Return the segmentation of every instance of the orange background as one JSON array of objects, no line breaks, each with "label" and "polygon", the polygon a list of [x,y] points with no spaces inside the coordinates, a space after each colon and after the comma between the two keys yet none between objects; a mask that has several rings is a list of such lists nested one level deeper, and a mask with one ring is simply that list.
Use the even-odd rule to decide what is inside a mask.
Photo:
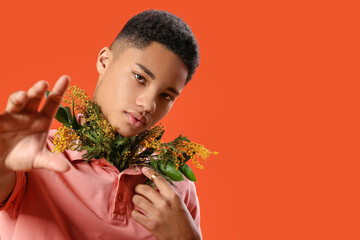
[{"label": "orange background", "polygon": [[1,112],[5,107],[8,95],[17,90],[25,90],[36,81],[42,79],[48,80],[52,86],[57,78],[64,73],[70,75],[73,83],[87,90],[91,95],[97,80],[95,63],[99,50],[104,46],[109,46],[127,20],[136,13],[151,8],[167,10],[183,18],[191,27],[199,42],[201,54],[200,67],[169,115],[163,121],[167,129],[166,138],[171,139],[181,132],[221,154],[208,160],[203,171],[195,170],[198,178],[197,189],[201,205],[202,217],[201,224],[205,240],[230,239],[360,239],[359,148],[360,141],[359,116],[359,6],[353,1],[229,1],[206,2],[183,0],[178,2],[160,1],[71,1],[22,1],[1,3],[0,10],[1,34],[0,45],[1,87],[0,102]]}]

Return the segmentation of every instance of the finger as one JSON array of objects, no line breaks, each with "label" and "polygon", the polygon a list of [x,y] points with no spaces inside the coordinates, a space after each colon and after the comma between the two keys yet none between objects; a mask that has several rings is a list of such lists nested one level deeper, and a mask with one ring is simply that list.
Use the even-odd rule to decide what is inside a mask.
[{"label": "finger", "polygon": [[143,214],[136,210],[134,210],[131,212],[131,216],[135,219],[134,220],[142,225],[146,228],[149,229],[151,228],[150,223],[151,225],[151,219],[147,216]]},{"label": "finger", "polygon": [[49,95],[41,112],[51,119],[54,117],[58,109],[64,94],[69,85],[70,81],[70,77],[65,75],[62,75],[57,81],[53,89]]},{"label": "finger", "polygon": [[[174,192],[169,183],[160,175],[161,176],[156,177],[154,181],[154,182],[160,191],[160,193],[167,197],[172,195]],[[153,174],[157,173],[152,169],[145,167],[143,167],[142,170],[143,174],[148,178],[151,180]]]},{"label": "finger", "polygon": [[44,150],[44,151],[39,153],[34,160],[33,164],[33,168],[41,168],[59,172],[65,172],[69,170],[70,168],[68,161],[64,158],[52,153],[48,152],[48,150]]},{"label": "finger", "polygon": [[5,112],[10,113],[19,113],[23,109],[26,102],[28,98],[26,92],[24,91],[19,91],[10,95],[5,111]]},{"label": "finger", "polygon": [[134,205],[138,207],[142,210],[146,212],[146,214],[150,215],[154,215],[154,214],[157,210],[153,204],[149,200],[142,196],[137,194],[135,194],[132,199],[132,201],[134,204]]},{"label": "finger", "polygon": [[48,83],[45,81],[39,81],[32,87],[27,91],[28,100],[25,106],[25,110],[29,112],[37,112],[39,105],[48,87]]},{"label": "finger", "polygon": [[162,200],[162,197],[159,192],[158,192],[148,185],[142,184],[138,184],[135,188],[135,193],[136,193],[145,197],[150,200],[150,201],[154,203],[158,202]]}]

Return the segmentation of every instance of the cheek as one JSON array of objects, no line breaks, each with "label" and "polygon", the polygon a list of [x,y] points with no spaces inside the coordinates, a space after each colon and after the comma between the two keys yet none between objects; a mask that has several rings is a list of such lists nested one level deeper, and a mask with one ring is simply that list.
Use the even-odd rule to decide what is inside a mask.
[{"label": "cheek", "polygon": [[128,78],[128,76],[114,76],[107,84],[107,88],[105,94],[111,109],[118,109],[122,106],[126,105],[134,99],[135,94],[135,90]]},{"label": "cheek", "polygon": [[157,116],[157,121],[159,121],[164,117],[165,117],[172,107],[173,105],[173,103],[169,104],[163,103],[164,104],[159,104]]},{"label": "cheek", "polygon": [[110,81],[103,81],[99,87],[99,90],[96,96],[97,101],[99,104],[101,108],[101,110],[105,116],[109,121],[116,118],[116,116],[114,116],[114,113],[118,112],[119,105],[122,101],[118,97],[122,95],[116,91],[117,87],[115,83],[113,83]]}]

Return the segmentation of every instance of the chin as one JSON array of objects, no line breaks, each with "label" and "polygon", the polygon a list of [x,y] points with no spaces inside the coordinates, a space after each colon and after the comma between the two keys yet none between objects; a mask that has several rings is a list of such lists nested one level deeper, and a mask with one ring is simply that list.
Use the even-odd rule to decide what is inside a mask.
[{"label": "chin", "polygon": [[121,135],[125,137],[132,137],[137,135],[143,131],[144,130],[138,131],[130,130],[126,131],[128,130],[122,130],[119,128],[117,128],[117,132]]},{"label": "chin", "polygon": [[120,121],[111,121],[107,120],[110,122],[110,125],[116,128],[116,132],[125,137],[130,137],[135,136],[141,132],[137,131],[126,126],[127,125]]},{"label": "chin", "polygon": [[110,122],[111,125],[115,127],[117,132],[121,135],[125,137],[132,137],[137,135],[144,131],[147,127],[145,126],[134,128],[127,123],[127,122],[122,121],[118,121],[113,124]]}]

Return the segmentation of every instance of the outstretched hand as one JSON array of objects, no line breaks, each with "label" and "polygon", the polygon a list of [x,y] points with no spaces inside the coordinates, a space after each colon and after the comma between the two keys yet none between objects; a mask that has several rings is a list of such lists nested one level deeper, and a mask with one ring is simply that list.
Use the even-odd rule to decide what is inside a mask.
[{"label": "outstretched hand", "polygon": [[[132,217],[147,229],[159,240],[177,239],[188,240],[194,240],[201,239],[201,235],[198,230],[192,217],[183,201],[176,191],[174,191],[171,186],[162,176],[157,176],[154,181],[160,192],[158,192],[148,185],[140,184],[135,187],[136,194],[133,197],[132,201],[140,210],[136,209],[132,211]],[[154,170],[144,167],[142,170],[143,174],[150,179],[155,172]]]},{"label": "outstretched hand", "polygon": [[0,115],[0,176],[15,171],[27,171],[38,168],[43,168],[56,171],[65,171],[70,168],[66,160],[50,152],[45,145],[47,136],[53,119],[58,109],[63,96],[69,85],[70,78],[65,75],[59,78],[41,110],[38,109],[41,101],[48,87],[47,81],[40,81],[34,84],[27,92],[23,91],[19,91],[14,93],[10,96],[4,113]]}]

